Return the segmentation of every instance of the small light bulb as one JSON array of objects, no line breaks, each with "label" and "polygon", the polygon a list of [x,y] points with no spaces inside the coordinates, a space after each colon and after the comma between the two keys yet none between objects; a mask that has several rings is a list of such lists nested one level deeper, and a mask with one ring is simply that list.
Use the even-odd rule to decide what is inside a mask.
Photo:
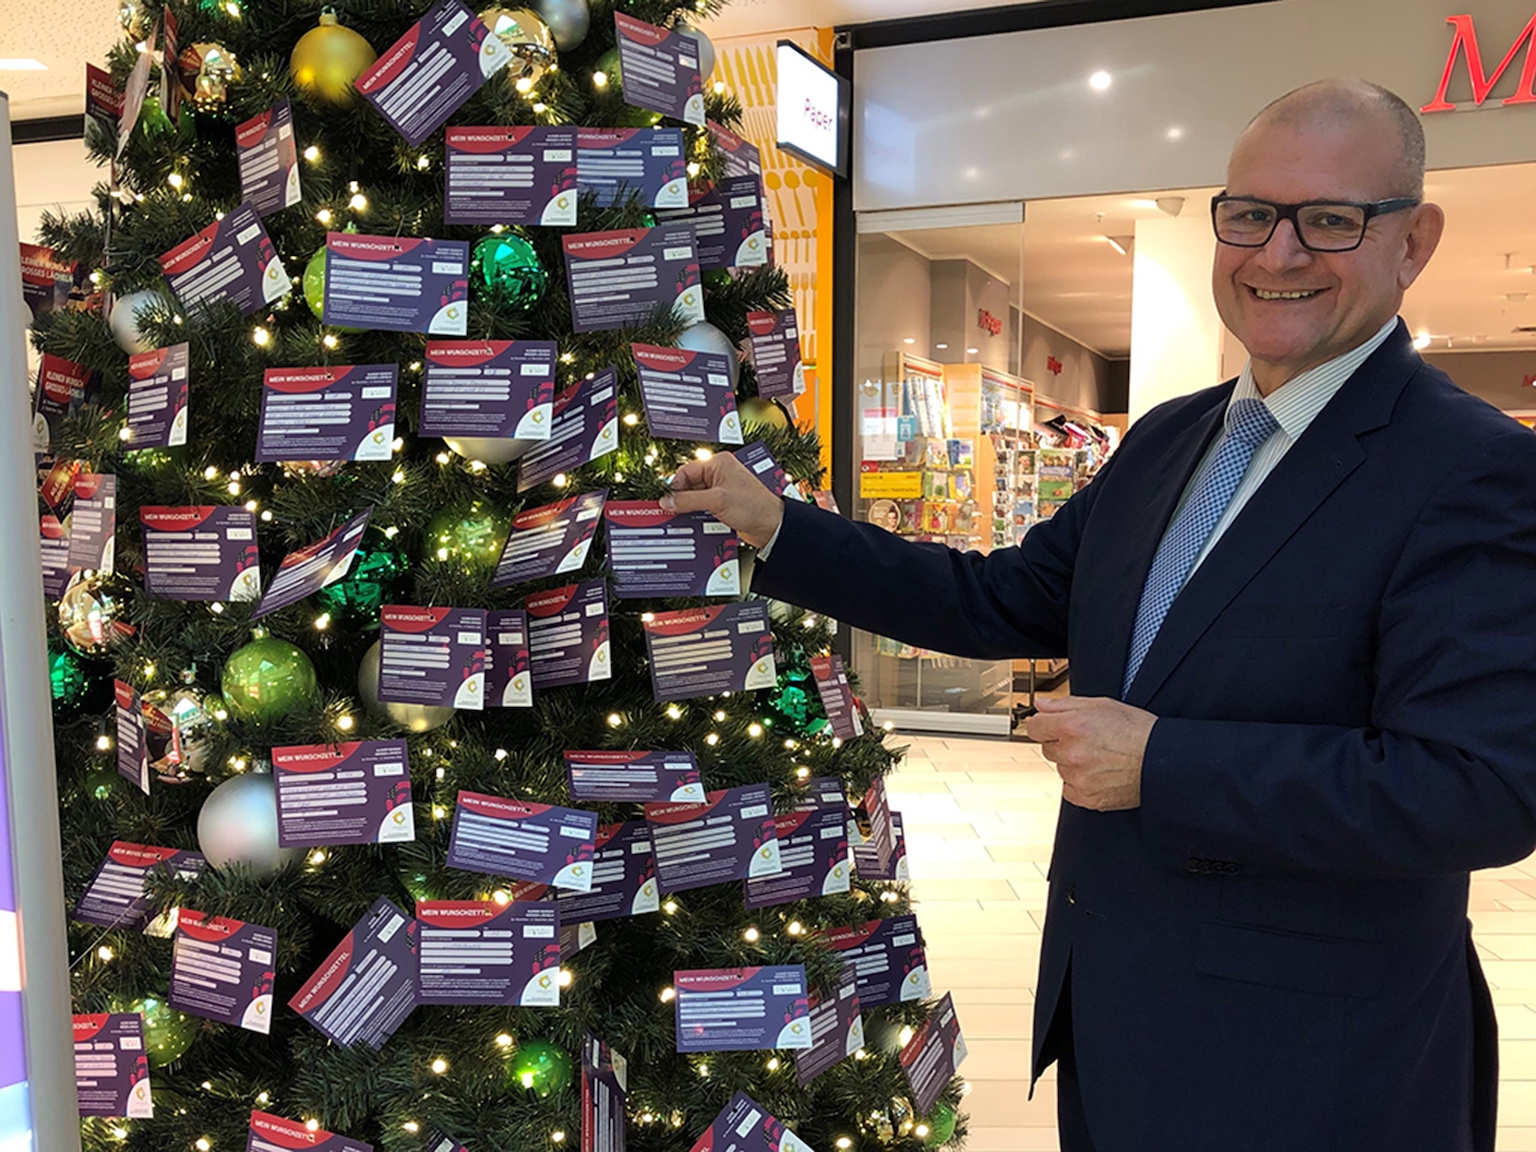
[{"label": "small light bulb", "polygon": [[568,485],[568,477],[563,473],[558,473],[553,479],[553,484],[558,488],[562,488]]},{"label": "small light bulb", "polygon": [[419,1132],[420,1126],[418,1122],[413,1120],[403,1121],[402,1128],[406,1131],[413,1134]]},{"label": "small light bulb", "polygon": [[505,906],[511,902],[510,894],[504,889],[497,889],[492,894],[492,898],[497,905]]},{"label": "small light bulb", "polygon": [[715,81],[713,88],[716,95],[723,95],[726,90],[726,84],[722,81]]},{"label": "small light bulb", "polygon": [[675,901],[669,900],[664,903],[663,908],[664,912],[670,915],[675,914],[678,909],[678,905]]},{"label": "small light bulb", "polygon": [[308,860],[309,864],[313,866],[318,866],[326,862],[327,856],[324,850],[317,849],[309,855]]},{"label": "small light bulb", "polygon": [[259,507],[258,500],[252,499],[246,502],[244,506],[246,510],[253,513],[257,511]]},{"label": "small light bulb", "polygon": [[702,447],[695,450],[695,458],[701,461],[705,461],[711,458],[713,454],[711,450]]},{"label": "small light bulb", "polygon": [[125,442],[131,440],[133,435],[133,430],[125,425],[125,426],[120,429],[118,434],[120,440]]},{"label": "small light bulb", "polygon": [[264,522],[271,522],[273,518],[273,513],[269,510],[263,510],[260,514],[260,519]]},{"label": "small light bulb", "polygon": [[438,1057],[432,1061],[430,1066],[432,1071],[436,1074],[441,1075],[447,1072],[449,1066],[447,1060],[441,1057]]},{"label": "small light bulb", "polygon": [[775,1056],[770,1058],[767,1062],[766,1066],[769,1071],[777,1071],[781,1065],[779,1058]]},{"label": "small light bulb", "polygon": [[320,158],[321,153],[318,147],[314,145],[306,147],[303,154],[305,159],[312,163],[317,162]]},{"label": "small light bulb", "polygon": [[743,938],[749,943],[756,943],[760,938],[760,931],[754,926],[750,926],[743,932]]},{"label": "small light bulb", "polygon": [[307,1130],[312,1132],[314,1131],[318,1131],[320,1126],[318,1121],[314,1119],[308,1119],[304,1122]]},{"label": "small light bulb", "polygon": [[547,106],[542,102],[537,102],[532,105],[532,111],[537,115],[541,115],[547,111]]},{"label": "small light bulb", "polygon": [[201,1137],[195,1142],[194,1147],[200,1152],[210,1152],[212,1145],[207,1137]]},{"label": "small light bulb", "polygon": [[804,930],[803,924],[797,920],[789,922],[787,929],[788,933],[792,936],[798,936],[802,934]]},{"label": "small light bulb", "polygon": [[571,971],[563,967],[559,969],[558,978],[559,987],[565,988],[569,988],[573,981],[573,975]]},{"label": "small light bulb", "polygon": [[257,326],[252,333],[253,342],[260,347],[264,347],[268,346],[271,340],[271,334],[269,330],[262,326]]},{"label": "small light bulb", "polygon": [[366,210],[368,206],[368,202],[366,196],[360,192],[353,194],[349,201],[349,206],[352,210],[360,212]]},{"label": "small light bulb", "polygon": [[522,95],[528,94],[532,89],[534,85],[533,77],[523,76],[516,81],[514,86],[517,92]]},{"label": "small light bulb", "polygon": [[430,157],[426,154],[418,155],[417,164],[418,170],[425,170],[429,168],[431,163]]},{"label": "small light bulb", "polygon": [[706,735],[705,740],[706,744],[712,747],[718,744],[719,740],[719,734],[712,732]]},{"label": "small light bulb", "polygon": [[450,455],[446,452],[439,452],[435,458],[437,463],[444,466],[450,462]]},{"label": "small light bulb", "polygon": [[926,1139],[930,1132],[929,1126],[925,1123],[919,1122],[914,1129],[914,1134],[920,1139]]},{"label": "small light bulb", "polygon": [[607,73],[601,70],[596,70],[592,76],[592,81],[595,88],[602,89],[606,88],[609,79]]},{"label": "small light bulb", "polygon": [[402,470],[396,470],[391,477],[393,483],[398,484],[404,483],[406,479],[406,473]]},{"label": "small light bulb", "polygon": [[687,166],[687,173],[690,178],[697,178],[702,170],[701,165],[697,162],[689,162]]},{"label": "small light bulb", "polygon": [[109,962],[114,959],[114,952],[108,945],[102,945],[97,950],[97,955],[99,959],[105,962]]},{"label": "small light bulb", "polygon": [[336,721],[336,726],[340,731],[347,732],[352,731],[355,725],[355,720],[353,716],[349,714],[341,714]]},{"label": "small light bulb", "polygon": [[697,1071],[699,1076],[707,1078],[710,1074],[710,1069],[708,1063],[702,1063],[698,1066]]},{"label": "small light bulb", "polygon": [[513,1037],[507,1033],[501,1033],[496,1036],[494,1041],[497,1046],[504,1049],[510,1048],[513,1043]]},{"label": "small light bulb", "polygon": [[339,339],[335,334],[327,333],[322,338],[322,343],[325,348],[332,350],[338,347]]},{"label": "small light bulb", "polygon": [[316,214],[316,220],[321,223],[326,225],[330,224],[333,218],[331,211],[327,208],[322,208]]},{"label": "small light bulb", "polygon": [[215,466],[210,465],[204,470],[203,474],[205,479],[210,481],[216,479],[219,474],[219,469]]},{"label": "small light bulb", "polygon": [[566,1138],[566,1133],[562,1130],[556,1130],[550,1134],[552,1142],[559,1144],[564,1142]]},{"label": "small light bulb", "polygon": [[754,722],[748,726],[748,735],[754,738],[762,737],[764,729],[760,723]]},{"label": "small light bulb", "polygon": [[852,1142],[850,1138],[846,1136],[836,1138],[835,1145],[839,1150],[845,1150],[852,1147]]},{"label": "small light bulb", "polygon": [[239,495],[241,491],[240,481],[236,480],[231,480],[226,487],[230,495]]},{"label": "small light bulb", "polygon": [[682,711],[676,704],[671,704],[666,710],[666,714],[670,719],[675,720],[681,719]]},{"label": "small light bulb", "polygon": [[803,780],[809,777],[810,771],[808,767],[802,766],[798,769],[796,774],[798,778]]},{"label": "small light bulb", "polygon": [[610,727],[616,728],[622,726],[623,722],[623,717],[617,713],[611,713],[607,718],[607,722]]},{"label": "small light bulb", "polygon": [[624,425],[633,427],[638,424],[639,419],[637,414],[631,412],[624,415],[623,419]]},{"label": "small light bulb", "polygon": [[171,172],[167,179],[168,184],[173,188],[180,189],[185,182],[181,174],[177,172]]},{"label": "small light bulb", "polygon": [[444,807],[440,805],[434,805],[432,808],[432,814],[434,819],[441,820],[446,816],[446,811]]}]

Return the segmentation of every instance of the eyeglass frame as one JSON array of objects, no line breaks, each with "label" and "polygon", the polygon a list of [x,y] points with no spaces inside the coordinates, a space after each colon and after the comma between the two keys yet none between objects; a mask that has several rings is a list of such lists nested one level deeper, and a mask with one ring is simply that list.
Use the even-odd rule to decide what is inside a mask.
[{"label": "eyeglass frame", "polygon": [[[1213,230],[1219,243],[1241,248],[1257,249],[1265,247],[1272,239],[1282,220],[1290,222],[1298,243],[1309,251],[1321,253],[1341,253],[1355,251],[1362,245],[1370,223],[1376,217],[1420,206],[1423,202],[1420,198],[1410,197],[1390,198],[1373,202],[1363,202],[1335,199],[1314,200],[1289,204],[1284,204],[1248,196],[1235,196],[1222,192],[1212,197],[1210,208]],[[1359,209],[1365,213],[1358,238],[1353,245],[1345,248],[1317,248],[1307,243],[1303,236],[1298,214],[1304,208],[1334,205]],[[1245,244],[1228,240],[1221,236],[1216,216],[1219,205],[1231,201],[1245,201],[1266,206],[1275,210],[1276,216],[1267,235],[1262,242]]]}]

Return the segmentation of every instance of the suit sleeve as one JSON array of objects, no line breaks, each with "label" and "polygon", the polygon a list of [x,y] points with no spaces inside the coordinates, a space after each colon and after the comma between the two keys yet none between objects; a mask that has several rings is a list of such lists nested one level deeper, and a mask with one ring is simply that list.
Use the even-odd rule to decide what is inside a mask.
[{"label": "suit sleeve", "polygon": [[1386,878],[1419,878],[1503,865],[1526,857],[1536,846],[1536,435],[1514,428],[1477,446],[1427,501],[1395,566],[1380,607],[1372,726],[1363,728],[1159,718],[1144,757],[1141,819],[1148,842],[1175,867],[1192,857],[1232,862],[1244,871]]}]

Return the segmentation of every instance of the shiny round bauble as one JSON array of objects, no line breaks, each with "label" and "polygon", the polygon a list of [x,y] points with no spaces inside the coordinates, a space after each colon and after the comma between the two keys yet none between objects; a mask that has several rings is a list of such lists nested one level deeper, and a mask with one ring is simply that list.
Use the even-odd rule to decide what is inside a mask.
[{"label": "shiny round bauble", "polygon": [[303,849],[279,847],[275,781],[271,773],[253,772],[229,777],[207,796],[198,815],[197,833],[200,850],[214,868],[244,866],[258,877],[272,875],[302,855]]},{"label": "shiny round bauble", "polygon": [[146,138],[153,138],[174,131],[175,127],[157,95],[146,95],[142,103],[136,127]]},{"label": "shiny round bauble", "polygon": [[444,442],[450,450],[467,459],[481,461],[487,464],[505,464],[515,461],[537,446],[548,441],[511,438],[462,437],[445,437]]},{"label": "shiny round bauble", "polygon": [[336,108],[350,107],[357,101],[354,83],[376,60],[376,53],[368,41],[355,31],[340,25],[333,10],[325,9],[320,16],[318,26],[305,33],[294,46],[290,58],[290,71],[295,85],[315,99]]},{"label": "shiny round bauble", "polygon": [[153,17],[147,10],[144,0],[121,0],[118,12],[120,26],[127,37],[134,41],[145,41],[153,27]]},{"label": "shiny round bauble", "polygon": [[315,252],[307,263],[302,276],[302,291],[306,303],[316,319],[323,319],[323,311],[328,247],[323,243]]},{"label": "shiny round bauble", "polygon": [[702,82],[708,84],[716,63],[716,52],[711,40],[701,29],[680,21],[674,29],[693,38],[698,43],[698,52],[699,70]]},{"label": "shiny round bauble", "polygon": [[590,11],[587,0],[536,0],[533,6],[549,28],[559,51],[569,51],[583,42],[590,28]]},{"label": "shiny round bauble", "polygon": [[359,696],[365,707],[375,717],[390,720],[412,733],[422,733],[441,727],[454,717],[455,709],[451,707],[439,707],[380,700],[379,695],[381,641],[375,641],[365,653],[360,663],[358,677]]},{"label": "shiny round bauble", "polygon": [[50,643],[48,650],[48,663],[52,711],[55,719],[68,719],[81,712],[90,689],[92,674],[90,667],[80,654],[62,644]]},{"label": "shiny round bauble", "polygon": [[188,772],[203,772],[206,768],[207,744],[214,722],[210,702],[198,687],[183,685],[169,689],[160,689],[144,693],[141,699],[152,769],[166,775],[184,775]]},{"label": "shiny round bauble", "polygon": [[456,560],[472,567],[492,567],[498,562],[510,529],[510,518],[490,502],[477,499],[448,506],[428,523],[425,544],[426,556],[440,560]]},{"label": "shiny round bauble", "polygon": [[142,331],[141,320],[148,311],[167,312],[173,307],[171,301],[160,292],[152,290],[142,290],[118,296],[108,316],[108,325],[118,346],[125,352],[138,353],[152,350],[154,342]]},{"label": "shiny round bauble", "polygon": [[531,1040],[522,1044],[517,1050],[508,1068],[508,1081],[515,1090],[519,1088],[540,1098],[546,1098],[570,1085],[573,1077],[573,1065],[570,1055],[557,1046],[544,1040]]},{"label": "shiny round bauble", "polygon": [[542,18],[530,9],[493,6],[480,11],[479,18],[487,27],[511,52],[513,61],[506,69],[506,81],[514,85],[519,92],[527,94],[557,62],[556,42],[551,31]]},{"label": "shiny round bauble", "polygon": [[123,778],[116,771],[115,760],[109,757],[97,757],[88,763],[83,775],[82,788],[86,795],[96,800],[105,800],[112,796],[118,784]]},{"label": "shiny round bauble", "polygon": [[161,998],[143,998],[128,1004],[126,1011],[141,1014],[144,1024],[144,1040],[147,1058],[153,1067],[163,1068],[179,1059],[190,1047],[201,1027],[198,1018],[177,1011]]},{"label": "shiny round bauble", "polygon": [[949,1142],[955,1134],[958,1118],[955,1108],[949,1104],[941,1101],[936,1103],[927,1118],[919,1122],[919,1130],[926,1127],[927,1133],[919,1137],[926,1144],[932,1146],[941,1146]]},{"label": "shiny round bauble", "polygon": [[677,348],[723,355],[726,359],[731,388],[736,389],[739,377],[740,359],[738,348],[722,330],[706,321],[700,321],[682,330],[675,342]]},{"label": "shiny round bauble", "polygon": [[269,724],[292,714],[309,711],[318,706],[318,677],[314,666],[307,654],[289,642],[259,632],[255,638],[230,655],[222,671],[221,684],[225,705],[232,717],[242,723]]},{"label": "shiny round bauble", "polygon": [[410,561],[397,539],[386,534],[382,528],[370,526],[365,532],[354,555],[353,563],[346,576],[322,589],[316,596],[330,615],[333,623],[345,628],[361,630],[380,625],[382,605],[397,601],[397,594],[410,568]]},{"label": "shiny round bauble", "polygon": [[217,110],[227,102],[228,86],[242,79],[242,71],[235,54],[220,44],[211,42],[200,42],[189,45],[178,59],[178,65],[186,78],[196,106],[201,111]]},{"label": "shiny round bauble", "polygon": [[525,311],[541,300],[549,285],[549,276],[533,246],[523,237],[510,233],[488,235],[477,243],[472,252],[470,264],[471,284],[481,296],[503,306]]},{"label": "shiny round bauble", "polygon": [[82,572],[73,577],[59,601],[56,615],[66,643],[78,653],[100,658],[126,641],[134,632],[127,619],[132,597],[132,585],[122,578],[107,574]]},{"label": "shiny round bauble", "polygon": [[777,401],[759,396],[748,398],[741,402],[738,407],[744,432],[749,427],[758,426],[774,429],[785,429],[791,427],[791,421],[787,410]]},{"label": "shiny round bauble", "polygon": [[280,465],[285,474],[293,479],[309,476],[320,478],[334,477],[344,471],[345,461],[283,461]]}]

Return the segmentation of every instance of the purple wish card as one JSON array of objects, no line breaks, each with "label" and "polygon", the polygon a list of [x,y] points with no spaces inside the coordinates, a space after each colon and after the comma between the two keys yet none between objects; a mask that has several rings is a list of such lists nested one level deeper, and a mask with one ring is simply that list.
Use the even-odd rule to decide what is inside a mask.
[{"label": "purple wish card", "polygon": [[683,32],[657,27],[616,11],[614,17],[625,99],[630,105],[661,113],[700,127],[706,123],[699,46],[696,37]]},{"label": "purple wish card", "polygon": [[848,810],[844,803],[779,814],[774,818],[783,871],[775,876],[747,880],[745,886],[746,908],[753,909],[850,891],[852,870],[847,827]]},{"label": "purple wish card", "polygon": [[863,735],[864,729],[841,655],[832,654],[828,656],[812,657],[811,663],[815,684],[833,734],[844,741]]},{"label": "purple wish card", "polygon": [[115,475],[80,472],[74,476],[73,485],[74,498],[70,520],[70,549],[69,564],[72,569],[111,573],[114,569],[116,521],[115,517],[116,479]]},{"label": "purple wish card", "polygon": [[731,383],[730,362],[726,354],[633,343],[631,347],[637,368],[648,429],[652,437],[743,444],[741,424]]},{"label": "purple wish card", "polygon": [[337,1045],[346,1047],[361,1042],[378,1051],[417,1005],[417,922],[386,898],[380,897],[289,1001],[289,1006]]},{"label": "purple wish card", "polygon": [[103,927],[143,931],[150,935],[165,936],[170,934],[171,924],[169,915],[152,918],[146,887],[151,877],[158,873],[184,879],[197,879],[207,868],[206,858],[197,851],[162,848],[116,840],[72,912],[71,919]]},{"label": "purple wish card", "polygon": [[468,1146],[437,1130],[428,1139],[425,1152],[470,1152]]},{"label": "purple wish card", "polygon": [[740,595],[739,538],[729,527],[706,512],[666,512],[654,501],[611,501],[605,509],[607,558],[614,578],[614,595],[620,599],[655,597],[734,597]]},{"label": "purple wish card", "polygon": [[778,311],[754,311],[747,314],[753,364],[760,396],[771,399],[788,399],[804,393],[806,386],[800,346],[797,312],[791,308]]},{"label": "purple wish card", "polygon": [[255,513],[241,506],[198,505],[181,507],[141,506],[140,519],[143,533],[145,590],[153,597],[170,600],[211,602],[256,600],[260,594],[260,576]]},{"label": "purple wish card", "polygon": [[606,501],[607,488],[580,494],[558,502],[522,511],[515,516],[492,582],[492,587],[503,587],[580,570],[584,565]]},{"label": "purple wish card", "polygon": [[82,1117],[153,1118],[153,1108],[143,1016],[137,1012],[127,1013],[76,1015],[72,1018],[75,1074],[79,1113]]},{"label": "purple wish card", "polygon": [[645,819],[650,825],[660,887],[663,892],[673,893],[718,883],[777,875],[782,869],[768,784],[756,784],[709,792],[704,803],[654,803],[645,805]]},{"label": "purple wish card", "polygon": [[296,1121],[255,1110],[251,1115],[245,1152],[289,1152],[301,1149],[305,1152],[373,1152],[372,1145]]},{"label": "purple wish card", "polygon": [[723,155],[725,161],[724,176],[761,175],[762,169],[760,149],[729,129],[713,121],[708,121],[706,126],[715,145]]},{"label": "purple wish card", "polygon": [[179,446],[187,443],[189,343],[182,343],[132,355],[129,360],[129,381],[126,428],[129,434],[125,446],[130,450]]},{"label": "purple wish card", "polygon": [[914,914],[870,921],[862,925],[828,930],[821,937],[823,943],[840,953],[856,972],[862,1007],[869,1008],[928,998],[931,990],[922,937]]},{"label": "purple wish card", "polygon": [[811,1046],[809,992],[804,965],[768,966],[674,971],[676,1015],[676,1046],[679,1053],[777,1049],[804,1050]]},{"label": "purple wish card", "polygon": [[523,493],[564,473],[615,451],[618,445],[617,372],[613,367],[607,367],[561,393],[554,400],[550,440],[535,447],[521,459],[517,492]]},{"label": "purple wish card", "polygon": [[255,458],[259,462],[302,461],[388,461],[393,451],[398,375],[397,364],[269,368],[264,371],[261,412]]},{"label": "purple wish card", "polygon": [[328,232],[323,315],[324,324],[373,330],[420,332],[436,335],[463,336],[467,330],[469,245],[462,241]]},{"label": "purple wish card", "polygon": [[336,744],[273,747],[271,753],[276,789],[279,846],[286,848],[346,844],[395,843],[415,840],[407,744],[405,740],[378,740]]},{"label": "purple wish card", "polygon": [[149,761],[147,737],[139,693],[127,682],[114,680],[116,748],[116,767],[119,775],[136,786],[145,794],[149,793]]},{"label": "purple wish card", "polygon": [[582,891],[590,890],[598,817],[590,812],[469,792],[459,791],[446,863],[452,868]]},{"label": "purple wish card", "polygon": [[930,1112],[966,1057],[967,1050],[950,993],[946,993],[934,1008],[929,1017],[898,1055],[912,1091],[912,1100],[919,1114],[925,1115]]},{"label": "purple wish card", "polygon": [[554,1007],[559,1005],[561,949],[559,905],[550,901],[523,901],[504,904],[488,901],[421,901],[415,908],[420,931],[419,1002],[426,1004],[444,1004]]},{"label": "purple wish card", "polygon": [[625,1152],[626,1121],[627,1061],[591,1032],[586,1032],[582,1045],[581,1108],[581,1152]]},{"label": "purple wish card", "polygon": [[485,609],[433,608],[387,605],[381,611],[381,642],[378,696],[383,701],[482,711],[485,705],[486,613]]},{"label": "purple wish card", "polygon": [[449,127],[446,134],[444,223],[573,226],[577,224],[577,128],[552,126]]},{"label": "purple wish card", "polygon": [[646,325],[668,310],[684,326],[704,321],[704,300],[696,237],[691,222],[652,227],[570,235],[562,238],[574,330],[578,334]]},{"label": "purple wish card", "polygon": [[265,1035],[270,1033],[277,938],[275,930],[237,920],[212,916],[184,908],[179,913],[174,940],[168,1002],[172,1008]]},{"label": "purple wish card", "polygon": [[704,803],[706,798],[694,753],[684,751],[568,750],[564,754],[571,796],[575,799],[605,801]]},{"label": "purple wish card", "polygon": [[67,526],[53,513],[43,513],[40,518],[40,552],[44,593],[50,599],[60,598],[67,587],[72,571],[70,564],[70,540]]},{"label": "purple wish card", "polygon": [[229,301],[247,316],[287,295],[293,285],[254,207],[245,203],[160,257],[161,268],[176,297],[186,309]]},{"label": "purple wish card", "polygon": [[857,839],[862,846],[875,853],[881,871],[888,871],[894,851],[894,827],[884,778],[877,776],[858,805],[857,812]]},{"label": "purple wish card", "polygon": [[608,207],[636,196],[640,204],[650,209],[686,207],[688,200],[688,181],[684,131],[678,128],[580,128],[577,137],[578,190],[584,195],[593,194],[599,207]]},{"label": "purple wish card", "polygon": [[692,223],[696,230],[700,269],[723,269],[767,265],[769,249],[763,211],[762,180],[756,175],[725,177],[715,186],[694,196],[686,207],[656,211],[657,220],[664,224]]},{"label": "purple wish card", "polygon": [[252,617],[256,619],[295,603],[346,576],[372,511],[369,507],[317,542],[290,553],[286,556]]},{"label": "purple wish card", "polygon": [[775,495],[784,496],[790,485],[790,480],[784,470],[772,456],[763,441],[759,440],[747,445],[733,454]]},{"label": "purple wish card", "polygon": [[302,194],[291,102],[284,98],[266,111],[238,125],[235,134],[242,197],[262,219],[300,202]]},{"label": "purple wish card", "polygon": [[810,1148],[779,1120],[741,1091],[737,1091],[730,1104],[719,1113],[709,1128],[695,1143],[689,1152],[811,1152]]},{"label": "purple wish card", "polygon": [[525,609],[491,610],[487,614],[486,679],[486,707],[531,707],[533,703],[531,665],[528,637],[528,619]]},{"label": "purple wish card", "polygon": [[418,433],[424,436],[506,438],[546,442],[551,434],[558,344],[554,341],[436,341],[427,343]]},{"label": "purple wish card", "polygon": [[563,924],[569,925],[621,918],[659,911],[659,899],[650,827],[644,819],[599,826],[591,869],[592,885],[588,892],[558,891],[556,896],[560,904]]},{"label": "purple wish card", "polygon": [[60,420],[78,411],[92,390],[96,375],[87,368],[65,358],[44,352],[39,363],[34,400],[33,439],[34,452],[39,464],[50,456],[52,439]]},{"label": "purple wish card", "polygon": [[890,815],[893,838],[893,852],[883,863],[873,842],[855,843],[852,848],[855,871],[861,878],[899,882],[910,881],[910,875],[902,816],[900,812],[892,811]]},{"label": "purple wish card", "polygon": [[777,673],[766,603],[761,599],[655,613],[644,625],[654,698],[658,703],[771,687],[777,683]]},{"label": "purple wish card", "polygon": [[74,279],[74,264],[60,260],[53,248],[21,242],[19,246],[23,300],[33,318],[43,313],[61,309],[67,306]]},{"label": "purple wish card", "polygon": [[610,632],[605,581],[598,579],[560,587],[531,595],[524,601],[529,623],[530,668],[534,687],[539,690],[573,684],[595,682],[611,678]]},{"label": "purple wish card", "polygon": [[812,1043],[810,1049],[796,1057],[797,1078],[802,1088],[842,1060],[853,1055],[864,1046],[864,1035],[855,972],[846,964],[840,972],[837,985],[830,994],[823,996],[813,990],[810,1005]]}]

